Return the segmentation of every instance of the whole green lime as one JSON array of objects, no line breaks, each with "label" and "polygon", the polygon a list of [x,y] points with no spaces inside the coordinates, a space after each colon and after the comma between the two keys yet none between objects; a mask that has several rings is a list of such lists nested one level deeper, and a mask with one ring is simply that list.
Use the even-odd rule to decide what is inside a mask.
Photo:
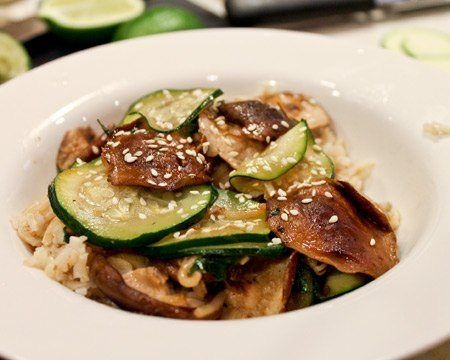
[{"label": "whole green lime", "polygon": [[195,14],[181,7],[169,6],[157,6],[146,11],[136,18],[119,26],[113,38],[116,41],[148,35],[175,31],[202,28],[203,24]]}]

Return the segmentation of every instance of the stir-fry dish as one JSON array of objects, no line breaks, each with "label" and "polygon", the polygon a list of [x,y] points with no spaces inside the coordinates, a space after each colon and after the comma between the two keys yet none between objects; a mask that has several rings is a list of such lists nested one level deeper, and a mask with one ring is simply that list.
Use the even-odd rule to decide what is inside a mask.
[{"label": "stir-fry dish", "polygon": [[184,90],[159,90],[136,100],[119,124],[107,126],[100,121],[98,133],[88,126],[71,129],[63,136],[56,162],[58,173],[49,186],[47,197],[26,209],[14,222],[18,235],[30,248],[33,254],[25,263],[43,270],[48,276],[84,296],[114,307],[144,314],[184,319],[238,319],[270,315],[303,308],[332,299],[357,288],[382,275],[398,262],[395,231],[400,223],[398,214],[391,204],[377,204],[361,193],[373,164],[352,162],[347,155],[343,142],[335,134],[330,116],[312,97],[290,92],[267,92],[254,98],[224,101],[220,89],[199,88]]}]

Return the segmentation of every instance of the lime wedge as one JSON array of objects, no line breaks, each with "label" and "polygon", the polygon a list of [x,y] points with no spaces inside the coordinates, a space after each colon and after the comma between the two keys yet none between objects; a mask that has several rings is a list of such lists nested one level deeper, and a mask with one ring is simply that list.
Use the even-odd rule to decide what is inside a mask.
[{"label": "lime wedge", "polygon": [[57,35],[66,39],[78,41],[86,41],[93,42],[107,39],[113,32],[119,24],[130,20],[136,17],[143,12],[145,8],[145,4],[143,0],[42,0],[38,13],[40,17],[47,21],[52,31]]},{"label": "lime wedge", "polygon": [[26,71],[30,68],[30,59],[28,54],[23,46],[13,38],[7,34],[0,32],[0,84]]},{"label": "lime wedge", "polygon": [[115,40],[122,40],[142,36],[161,33],[183,30],[194,29],[203,27],[202,23],[196,15],[189,11],[181,7],[171,6],[156,6],[146,11],[135,19],[121,25],[117,30],[113,38]]}]

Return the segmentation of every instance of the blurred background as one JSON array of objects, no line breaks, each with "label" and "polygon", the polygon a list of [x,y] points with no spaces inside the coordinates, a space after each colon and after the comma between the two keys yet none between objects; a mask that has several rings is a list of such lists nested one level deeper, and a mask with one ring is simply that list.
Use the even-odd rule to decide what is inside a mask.
[{"label": "blurred background", "polygon": [[[380,47],[437,68],[450,75],[450,0],[169,0],[163,1],[149,0],[0,0],[0,84],[32,68],[71,53],[100,44],[142,36],[168,32],[202,28],[227,27],[231,26],[276,28],[312,32],[359,43],[363,47]],[[413,358],[415,359],[450,359],[450,341]]]},{"label": "blurred background", "polygon": [[0,0],[0,81],[4,81],[22,72],[62,56],[102,43],[121,40],[133,37],[187,29],[238,26],[265,27],[306,31],[328,35],[335,38],[355,41],[364,46],[381,46],[407,56],[415,58],[450,72],[450,0],[168,0],[164,1],[148,0]]}]

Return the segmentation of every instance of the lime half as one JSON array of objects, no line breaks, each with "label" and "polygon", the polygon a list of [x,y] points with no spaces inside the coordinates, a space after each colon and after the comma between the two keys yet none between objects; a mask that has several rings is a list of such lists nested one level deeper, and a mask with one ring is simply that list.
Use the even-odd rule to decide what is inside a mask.
[{"label": "lime half", "polygon": [[113,38],[115,40],[122,40],[142,36],[161,33],[183,30],[194,29],[203,27],[202,23],[196,15],[189,11],[181,7],[171,6],[155,6],[145,12],[135,19],[121,25],[117,30]]},{"label": "lime half", "polygon": [[30,59],[28,54],[22,45],[13,38],[7,34],[0,32],[0,84],[30,69]]},{"label": "lime half", "polygon": [[78,41],[97,41],[107,39],[119,24],[130,20],[136,17],[143,12],[145,8],[145,4],[143,0],[42,0],[38,13],[41,18],[47,21],[54,33],[63,38]]}]

